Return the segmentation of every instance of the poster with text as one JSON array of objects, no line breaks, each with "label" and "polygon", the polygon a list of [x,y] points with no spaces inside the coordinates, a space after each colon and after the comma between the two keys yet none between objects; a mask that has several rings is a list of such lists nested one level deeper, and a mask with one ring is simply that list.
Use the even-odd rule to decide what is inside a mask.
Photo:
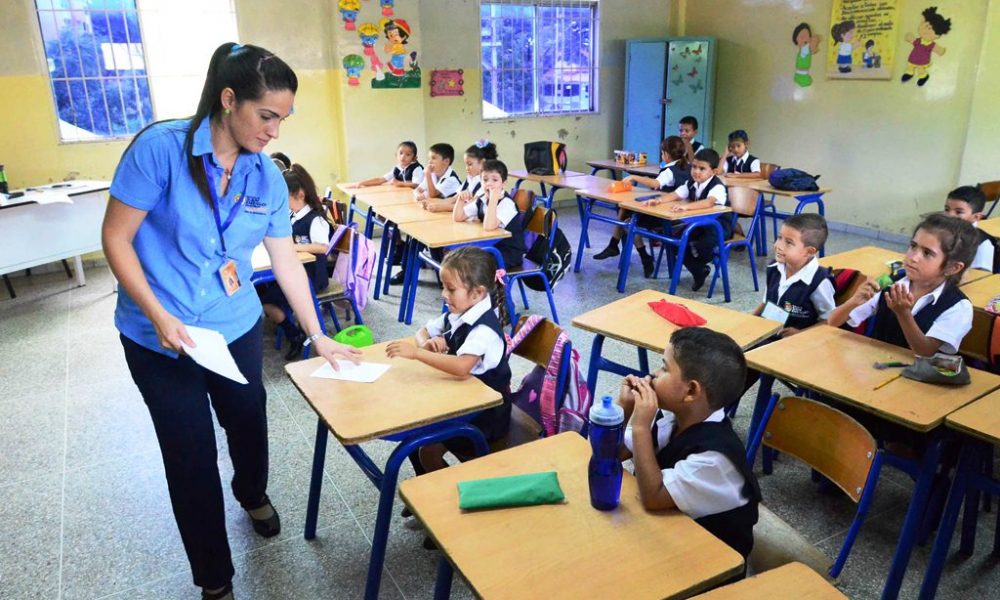
[{"label": "poster with text", "polygon": [[899,23],[899,0],[834,0],[832,6],[830,36],[827,48],[827,77],[837,79],[891,79],[897,46]]}]

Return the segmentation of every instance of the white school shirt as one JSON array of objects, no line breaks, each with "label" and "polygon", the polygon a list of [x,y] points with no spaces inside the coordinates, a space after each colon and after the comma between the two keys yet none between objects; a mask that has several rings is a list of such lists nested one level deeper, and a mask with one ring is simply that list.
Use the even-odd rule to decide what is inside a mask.
[{"label": "white school shirt", "polygon": [[[735,172],[740,173],[740,168],[745,161],[747,156],[749,155],[749,150],[741,156],[736,158],[736,168]],[[761,172],[760,163],[760,159],[754,158],[750,165],[750,172],[757,173]],[[729,162],[724,160],[723,164],[724,172],[729,173]]]},{"label": "white school shirt", "polygon": [[[517,205],[509,195],[505,192],[503,196],[498,203],[496,214],[501,226],[505,228],[518,213]],[[481,200],[483,204],[484,216],[487,206],[488,198],[485,192],[475,197],[463,207],[463,213],[468,220],[478,220],[477,200]]]},{"label": "white school shirt", "polygon": [[[422,166],[416,166],[412,174],[411,183],[422,183],[424,176],[424,170]],[[386,183],[393,181],[395,179],[394,174],[394,170],[391,170],[383,176]],[[401,171],[405,171],[406,167],[407,166],[397,165],[397,168]]]},{"label": "white school shirt", "polygon": [[675,160],[666,164],[656,178],[656,180],[659,184],[661,190],[666,187],[671,187],[675,186],[673,172],[668,168],[680,161]]},{"label": "white school shirt", "polygon": [[[457,194],[461,187],[462,183],[460,179],[453,169],[449,166],[440,177],[431,172],[428,173],[441,197],[442,198],[448,198]],[[417,188],[417,192],[427,193],[428,189],[427,179],[425,176]]]},{"label": "white school shirt", "polygon": [[[694,519],[725,512],[747,504],[748,500],[742,492],[746,480],[725,454],[715,451],[690,454],[670,468],[661,470],[664,485],[679,510]],[[656,420],[657,434],[654,444],[654,452],[658,452],[669,443],[675,426],[675,415],[667,411],[659,411],[660,415]],[[726,418],[724,409],[720,409],[707,417],[705,422],[721,422]],[[632,427],[629,423],[624,434],[624,445],[632,452]]]},{"label": "white school shirt", "polygon": [[[962,340],[972,327],[973,308],[970,300],[966,299],[960,301],[939,316],[924,335],[943,341],[938,351],[949,354],[956,354]],[[849,327],[856,327],[874,313],[882,293],[880,291],[865,303],[850,312],[848,322]],[[928,304],[936,303],[948,282],[944,282],[932,292],[923,296],[915,302],[911,313],[915,315]],[[909,279],[905,277],[898,282],[909,286]]]},{"label": "white school shirt", "polygon": [[[462,345],[457,350],[457,355],[474,355],[480,358],[471,371],[471,375],[480,375],[497,367],[500,363],[505,350],[504,341],[489,327],[485,325],[478,325],[471,330]],[[445,319],[449,320],[451,327],[450,331],[455,331],[461,324],[466,323],[472,325],[488,310],[492,310],[492,299],[488,295],[477,303],[459,315],[449,312],[443,314],[428,322],[425,327],[430,337],[442,336],[445,329]]]},{"label": "white school shirt", "polygon": [[[796,281],[801,281],[806,284],[811,284],[820,266],[817,257],[813,257],[806,265],[790,278],[786,277],[786,265],[779,263],[774,264],[780,274],[777,295],[778,300]],[[829,279],[825,278],[817,287],[810,296],[810,300],[814,305],[821,320],[828,320],[830,312],[836,307],[834,295],[834,288]],[[765,289],[763,302],[767,302],[767,290]]]},{"label": "white school shirt", "polygon": [[[727,201],[727,193],[725,185],[719,185],[710,191],[708,197],[714,199],[716,205],[726,205]],[[694,184],[696,197],[692,201],[697,201],[705,187],[714,179],[711,177],[704,182]],[[688,185],[682,185],[675,190],[679,198],[684,200],[688,200]]]},{"label": "white school shirt", "polygon": [[[295,243],[319,243],[324,244],[329,242],[330,238],[330,225],[322,215],[318,218],[314,218],[310,224],[308,241],[303,241],[296,239],[292,241]],[[293,225],[307,215],[311,209],[307,204],[302,209],[291,214],[291,224]]]},{"label": "white school shirt", "polygon": [[838,49],[838,54],[841,56],[850,56],[852,53],[852,44],[848,42],[840,42]]},{"label": "white school shirt", "polygon": [[[986,271],[993,272],[993,267],[995,247],[992,240],[986,238],[979,246],[972,262],[968,268],[974,268],[981,269]],[[973,222],[973,226],[978,228],[978,223]]]}]

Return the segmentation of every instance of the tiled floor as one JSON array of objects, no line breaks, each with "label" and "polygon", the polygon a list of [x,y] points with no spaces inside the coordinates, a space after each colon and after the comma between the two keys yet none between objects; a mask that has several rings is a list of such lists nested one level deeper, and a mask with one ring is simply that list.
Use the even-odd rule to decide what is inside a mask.
[{"label": "tiled floor", "polygon": [[[89,269],[87,287],[74,288],[61,272],[14,278],[19,298],[0,300],[0,501],[0,598],[197,598],[171,512],[154,434],[144,406],[128,374],[112,320],[115,301],[107,269]],[[256,537],[240,507],[227,497],[229,535],[236,567],[235,586],[238,598],[357,598],[363,595],[377,493],[338,444],[329,444],[318,538],[308,543],[302,537],[315,416],[284,376],[282,355],[268,347],[265,359],[272,465],[269,493],[282,515],[283,533],[272,541]],[[817,492],[805,469],[786,460],[761,482],[766,504],[832,557],[839,547],[854,511],[846,499]],[[875,504],[838,585],[853,598],[878,598],[912,485],[906,476],[888,469],[879,485]],[[392,524],[382,597],[430,598],[438,554],[421,549],[422,535],[402,527],[397,517]],[[978,552],[971,559],[950,558],[940,591],[940,598],[995,597],[1000,585],[1000,570],[986,548],[994,535],[992,514],[980,520]],[[555,291],[564,326],[573,316],[616,299],[614,261],[594,262],[588,249],[581,275],[569,274]],[[395,322],[398,297],[395,293],[384,300],[371,302],[363,315],[379,339],[404,336],[413,330]],[[735,310],[750,310],[759,302],[750,280],[746,254],[737,254],[731,264]],[[420,324],[440,309],[430,274],[425,273],[414,320]],[[929,549],[917,548],[901,596],[915,598]],[[666,289],[667,280],[643,281],[636,259],[627,293],[645,288]],[[873,242],[838,232],[827,246],[831,252]],[[610,341],[604,351],[620,361],[634,362],[635,350]],[[574,209],[564,209],[562,225],[574,246],[579,231]],[[592,336],[569,327],[573,341],[587,361]],[[392,448],[386,443],[371,443],[365,449],[382,462]],[[737,431],[745,431],[751,403],[745,400],[737,418]],[[616,390],[617,380],[606,374],[599,380],[598,393]],[[596,226],[592,234],[597,251],[603,246],[607,230]],[[686,273],[678,294],[704,300],[704,292],[691,294]],[[220,469],[226,479],[232,471],[224,448],[220,448]],[[467,587],[456,581],[453,597],[470,597]],[[544,312],[544,299],[534,294],[535,307]]]}]

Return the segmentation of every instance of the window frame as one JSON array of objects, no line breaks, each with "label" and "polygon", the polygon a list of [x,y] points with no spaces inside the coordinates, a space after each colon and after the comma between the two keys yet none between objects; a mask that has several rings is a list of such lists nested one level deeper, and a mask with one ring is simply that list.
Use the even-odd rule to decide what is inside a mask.
[{"label": "window frame", "polygon": [[[479,47],[478,58],[481,71],[480,76],[480,114],[482,122],[494,122],[527,119],[590,115],[600,114],[600,59],[601,33],[600,0],[479,0],[478,5],[477,19],[479,26]],[[590,74],[590,109],[574,110],[541,111],[540,89],[543,73],[538,52],[533,52],[534,108],[531,112],[492,117],[486,117],[484,105],[487,101],[483,81],[486,70],[482,68],[483,63],[482,59],[484,48],[482,32],[482,9],[484,5],[505,6],[531,6],[535,8],[569,8],[589,6],[591,13],[591,55],[589,68]],[[536,11],[531,23],[531,33],[533,41],[537,39],[539,18]],[[496,56],[500,43],[494,43],[490,50],[493,58],[493,65],[497,65]]]}]

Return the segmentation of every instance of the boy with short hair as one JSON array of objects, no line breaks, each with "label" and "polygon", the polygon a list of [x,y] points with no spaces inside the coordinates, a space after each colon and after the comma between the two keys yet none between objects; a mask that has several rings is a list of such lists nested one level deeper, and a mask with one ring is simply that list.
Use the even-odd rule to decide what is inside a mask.
[{"label": "boy with short hair", "polygon": [[721,173],[734,178],[756,178],[760,176],[761,168],[760,160],[749,153],[749,141],[747,132],[741,129],[729,133],[727,150],[722,157]]},{"label": "boy with short hair", "polygon": [[703,148],[703,144],[693,139],[697,135],[699,125],[696,116],[688,115],[681,118],[678,125],[678,134],[685,143],[688,149],[687,156],[688,162],[692,161],[695,154]]},{"label": "boy with short hair", "polygon": [[823,216],[813,213],[803,213],[786,218],[774,243],[775,262],[767,267],[764,299],[753,314],[781,322],[783,327],[777,335],[787,337],[828,318],[830,313],[836,306],[830,270],[818,264],[818,251],[825,245],[828,235],[828,227]]},{"label": "boy with short hair", "polygon": [[416,200],[423,202],[433,199],[448,199],[457,194],[463,184],[460,178],[451,167],[454,159],[454,148],[448,143],[439,143],[430,146],[428,154],[427,174],[416,188],[414,193]]},{"label": "boy with short hair", "polygon": [[995,261],[996,240],[978,228],[977,223],[983,218],[986,201],[986,197],[979,186],[961,186],[949,192],[945,203],[944,212],[949,215],[971,223],[976,229],[979,240],[975,257],[969,267],[993,272],[997,272]]},{"label": "boy with short hair", "polygon": [[744,447],[725,414],[725,408],[740,399],[747,363],[739,346],[729,336],[704,328],[684,328],[674,331],[663,354],[663,366],[651,377],[627,376],[621,386],[619,401],[630,424],[626,428],[624,459],[631,453],[642,504],[648,510],[679,509],[746,558],[753,547],[753,527],[757,520],[761,494],[752,470],[746,465]]}]

